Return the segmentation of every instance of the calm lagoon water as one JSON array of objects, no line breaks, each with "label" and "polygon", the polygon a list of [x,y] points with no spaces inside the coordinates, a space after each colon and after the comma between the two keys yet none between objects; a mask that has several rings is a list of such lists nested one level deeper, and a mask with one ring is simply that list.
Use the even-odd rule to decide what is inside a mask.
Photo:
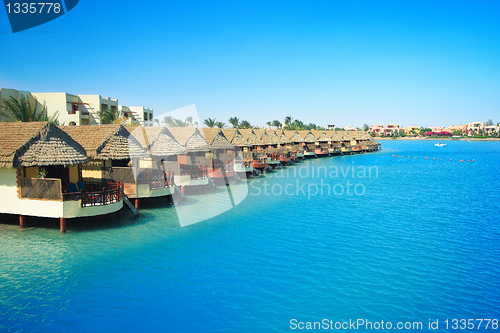
[{"label": "calm lagoon water", "polygon": [[[290,169],[288,175],[278,172],[249,181],[249,196],[233,209],[203,222],[181,228],[173,204],[162,201],[146,204],[138,217],[125,212],[119,221],[114,215],[88,221],[68,222],[68,234],[61,235],[55,221],[34,221],[35,228],[21,229],[6,216],[0,230],[0,332],[275,332],[290,331],[290,319],[305,322],[327,319],[335,322],[363,319],[375,322],[422,322],[426,332],[429,319],[439,319],[440,332],[461,330],[446,330],[443,321],[447,319],[500,318],[500,188],[500,142],[473,142],[447,141],[447,148],[437,148],[432,141],[382,141],[383,151],[369,154],[329,158],[305,162]],[[196,208],[196,202],[204,198],[200,194],[183,204],[193,206],[193,214],[205,214]],[[303,173],[294,177],[292,170],[300,167]],[[323,170],[319,177],[312,170]]]}]

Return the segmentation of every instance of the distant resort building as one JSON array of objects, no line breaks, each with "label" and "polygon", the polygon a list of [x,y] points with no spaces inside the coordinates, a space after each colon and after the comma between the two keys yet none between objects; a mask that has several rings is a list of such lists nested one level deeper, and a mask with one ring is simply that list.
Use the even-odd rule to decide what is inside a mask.
[{"label": "distant resort building", "polygon": [[148,108],[141,106],[124,106],[120,105],[119,108],[121,112],[125,117],[129,117],[133,120],[137,121],[139,125],[145,127],[154,126],[153,115],[153,109]]},{"label": "distant resort building", "polygon": [[377,136],[379,136],[383,134],[384,132],[384,125],[372,125],[370,126],[369,127],[369,131],[373,133]]},{"label": "distant resort building", "polygon": [[62,125],[78,126],[83,125],[98,125],[102,124],[99,113],[107,110],[118,112],[121,117],[130,118],[129,124],[136,122],[142,126],[153,126],[153,110],[142,106],[130,107],[118,105],[118,99],[113,99],[109,97],[103,98],[100,94],[86,95],[76,95],[63,92],[37,92],[21,91],[13,89],[0,89],[0,98],[5,99],[12,97],[18,99],[22,96],[28,98],[33,102],[37,99],[37,105],[40,110],[45,102],[48,116],[58,115],[57,121]]},{"label": "distant resort building", "polygon": [[494,135],[500,133],[500,126],[491,125],[489,126],[485,126],[484,129],[484,134],[487,135]]},{"label": "distant resort building", "polygon": [[418,133],[420,129],[420,127],[416,126],[409,126],[405,128],[404,127],[404,131],[406,135],[411,135],[412,133],[413,132]]},{"label": "distant resort building", "polygon": [[[473,122],[463,125],[454,125],[446,127],[442,126],[437,126],[429,127],[429,132],[437,133],[448,132],[455,135],[475,136],[476,135],[495,136],[500,134],[500,127],[493,125],[487,126],[487,122]],[[399,131],[400,132],[404,131],[405,135],[410,135],[419,134],[421,127],[413,126],[409,126],[403,129],[398,124],[391,124],[387,125],[373,125],[369,126],[369,132],[376,136],[393,136],[395,132]]]},{"label": "distant resort building", "polygon": [[445,131],[445,127],[441,126],[436,126],[434,127],[430,127],[431,131],[437,133]]},{"label": "distant resort building", "polygon": [[484,127],[486,126],[486,122],[472,122],[467,124],[467,131],[469,136],[474,136],[472,135],[478,134],[484,131]]},{"label": "distant resort building", "polygon": [[460,132],[464,134],[467,133],[467,125],[451,125],[453,126],[448,126],[446,129],[446,131],[451,133],[456,132]]}]

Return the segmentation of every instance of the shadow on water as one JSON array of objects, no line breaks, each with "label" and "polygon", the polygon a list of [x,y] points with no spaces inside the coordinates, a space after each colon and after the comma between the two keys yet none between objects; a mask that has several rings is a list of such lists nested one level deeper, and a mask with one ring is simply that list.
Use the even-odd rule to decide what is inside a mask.
[{"label": "shadow on water", "polygon": [[[150,219],[146,217],[151,214],[147,211],[151,209],[171,208],[173,209],[175,205],[171,196],[166,197],[142,199],[139,214],[134,214],[125,204],[119,212],[110,213],[105,215],[89,217],[71,218],[67,219],[67,232],[83,232],[112,229],[116,229],[141,225],[148,223]],[[30,216],[25,216],[27,227],[19,230],[27,231],[42,228],[50,230],[59,230],[59,218],[50,218]],[[6,225],[19,226],[19,216],[11,214],[2,214],[0,223]]]},{"label": "shadow on water", "polygon": [[[187,197],[183,199],[178,195],[163,197],[141,199],[140,204],[139,214],[134,214],[125,203],[120,211],[104,215],[91,217],[71,218],[67,218],[67,231],[72,233],[116,229],[145,225],[161,216],[168,216],[170,222],[177,226],[178,222],[176,218],[175,207],[179,205],[190,205],[198,201],[200,197],[212,194],[219,194],[227,191],[225,187],[200,186],[190,191]],[[25,216],[27,228],[20,228],[21,231],[29,231],[37,229],[59,230],[60,226],[60,222],[58,218],[50,218],[30,216]],[[7,226],[19,226],[19,216],[11,214],[2,214],[0,217],[0,223]],[[131,199],[132,204],[135,202]]]}]

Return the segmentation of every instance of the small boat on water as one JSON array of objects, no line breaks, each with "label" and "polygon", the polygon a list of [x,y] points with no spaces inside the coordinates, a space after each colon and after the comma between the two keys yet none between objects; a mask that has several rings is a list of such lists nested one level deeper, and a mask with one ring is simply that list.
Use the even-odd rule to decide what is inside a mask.
[{"label": "small boat on water", "polygon": [[440,147],[446,147],[447,145],[443,143],[436,143],[435,146]]}]

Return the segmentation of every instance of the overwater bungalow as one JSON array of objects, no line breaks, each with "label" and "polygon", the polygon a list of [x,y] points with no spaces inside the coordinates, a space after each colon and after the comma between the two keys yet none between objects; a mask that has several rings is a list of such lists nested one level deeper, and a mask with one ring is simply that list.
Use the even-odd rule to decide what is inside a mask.
[{"label": "overwater bungalow", "polygon": [[352,138],[356,141],[356,145],[352,147],[354,152],[362,153],[367,152],[372,150],[367,146],[365,134],[367,132],[361,131],[352,131],[348,134],[350,134]]},{"label": "overwater bungalow", "polygon": [[184,155],[178,155],[177,158],[180,165],[179,175],[174,175],[174,181],[177,186],[181,186],[183,192],[185,187],[191,187],[204,186],[210,184],[210,179],[208,176],[208,167],[211,163],[210,149],[208,143],[198,128],[192,127],[169,127],[168,129],[177,141],[186,149],[187,153]]},{"label": "overwater bungalow", "polygon": [[283,143],[281,139],[276,130],[270,129],[265,129],[266,132],[270,138],[273,145],[271,149],[269,154],[272,160],[279,160],[281,166],[291,164],[291,160],[290,153]]},{"label": "overwater bungalow", "polygon": [[[227,139],[233,146],[240,150],[235,150],[236,162],[234,166],[234,170],[237,174],[241,176],[246,175],[244,176],[255,174],[255,170],[253,166],[253,154],[251,149],[252,145],[246,140],[238,129],[232,128],[234,129],[222,129],[223,132]],[[241,160],[244,163],[237,163]]]},{"label": "overwater bungalow", "polygon": [[[280,141],[275,139],[271,138],[266,130],[262,129],[254,129],[253,131],[265,146],[265,151],[267,155],[267,161],[268,165],[272,168],[277,168],[282,166],[280,160],[279,155],[279,151],[277,147]],[[271,130],[268,131],[271,133]]]},{"label": "overwater bungalow", "polygon": [[84,187],[88,190],[96,190],[103,187],[108,183],[112,183],[118,181],[124,184],[125,190],[125,194],[136,198],[135,202],[136,208],[139,208],[139,199],[140,195],[137,188],[139,184],[144,184],[147,188],[149,184],[156,181],[152,179],[145,178],[134,165],[138,165],[138,160],[149,157],[146,152],[137,141],[123,125],[83,125],[79,126],[66,126],[60,127],[66,132],[86,150],[87,154],[91,160],[87,163],[81,166]]},{"label": "overwater bungalow", "polygon": [[251,150],[253,158],[253,167],[261,173],[265,170],[269,170],[268,159],[265,148],[266,146],[259,138],[255,133],[253,129],[239,129],[239,131],[248,143],[252,145]]},{"label": "overwater bungalow", "polygon": [[311,133],[315,136],[317,141],[315,143],[315,153],[317,157],[323,157],[330,156],[330,151],[329,153],[330,145],[330,138],[325,131],[311,130]]},{"label": "overwater bungalow", "polygon": [[291,151],[295,153],[298,160],[306,158],[304,156],[304,138],[296,131],[284,131],[284,135],[290,140],[291,144],[289,144],[289,149],[291,149]]},{"label": "overwater bungalow", "polygon": [[283,147],[283,158],[282,165],[283,163],[284,162],[290,164],[291,164],[298,161],[297,152],[293,151],[292,142],[288,139],[283,130],[279,129],[280,130],[275,130],[275,132],[279,138],[281,147]]},{"label": "overwater bungalow", "polygon": [[317,156],[315,152],[316,144],[317,140],[310,130],[305,130],[301,131],[297,131],[304,139],[304,144],[303,142],[304,150],[304,157],[308,159],[312,158],[316,158]]},{"label": "overwater bungalow", "polygon": [[116,182],[101,183],[98,189],[90,190],[82,177],[82,166],[90,161],[83,146],[76,141],[62,129],[51,123],[34,122],[30,123],[10,123],[0,123],[0,212],[19,215],[20,226],[26,226],[26,216],[32,216],[54,218],[60,218],[60,232],[66,232],[66,219],[71,218],[97,216],[119,211],[123,206],[123,183]]},{"label": "overwater bungalow", "polygon": [[360,144],[361,144],[363,151],[367,151],[369,152],[378,150],[380,146],[370,135],[367,131],[363,131],[359,133],[358,139]]},{"label": "overwater bungalow", "polygon": [[201,131],[208,143],[211,153],[210,155],[211,159],[208,171],[208,175],[216,185],[222,186],[223,185],[228,185],[230,181],[235,179],[234,167],[235,159],[235,147],[229,142],[220,128],[201,128]]},{"label": "overwater bungalow", "polygon": [[[175,180],[175,175],[180,175],[180,164],[176,156],[188,154],[186,148],[179,143],[165,126],[145,127],[138,126],[133,128],[129,128],[129,131],[147,153],[149,157],[138,160],[138,164],[132,170],[128,167],[113,167],[113,175],[117,178],[126,177],[130,178],[135,172],[140,176],[136,178],[136,184],[125,185],[127,195],[132,198],[148,198],[168,196],[176,192]],[[120,177],[116,176],[119,172],[122,176]]]},{"label": "overwater bungalow", "polygon": [[347,132],[351,138],[351,147],[353,151],[353,153],[363,153],[364,151],[362,147],[361,140],[361,131],[350,131],[348,132]]},{"label": "overwater bungalow", "polygon": [[351,145],[352,138],[348,133],[347,131],[338,131],[338,133],[341,137],[341,148],[342,154],[346,155],[347,154],[353,154],[353,151]]},{"label": "overwater bungalow", "polygon": [[342,155],[342,146],[341,144],[342,140],[342,136],[338,133],[340,132],[333,130],[330,134],[330,154],[333,155]]}]

